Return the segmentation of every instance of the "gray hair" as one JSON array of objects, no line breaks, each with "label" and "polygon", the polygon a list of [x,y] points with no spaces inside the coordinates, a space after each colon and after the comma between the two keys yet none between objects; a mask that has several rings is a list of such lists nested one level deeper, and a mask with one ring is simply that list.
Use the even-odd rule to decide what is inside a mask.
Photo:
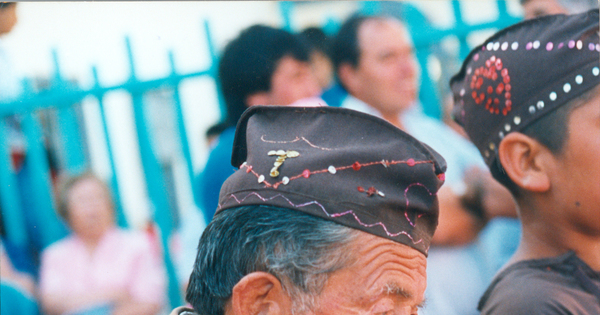
[{"label": "gray hair", "polygon": [[233,288],[245,275],[258,271],[268,272],[278,278],[293,302],[293,314],[302,313],[315,307],[315,299],[320,293],[330,274],[350,264],[354,258],[348,248],[359,232],[347,227],[294,210],[261,205],[240,207],[225,210],[217,214],[208,226],[200,239],[197,256],[185,298],[202,315],[224,315],[224,307],[231,296]]}]

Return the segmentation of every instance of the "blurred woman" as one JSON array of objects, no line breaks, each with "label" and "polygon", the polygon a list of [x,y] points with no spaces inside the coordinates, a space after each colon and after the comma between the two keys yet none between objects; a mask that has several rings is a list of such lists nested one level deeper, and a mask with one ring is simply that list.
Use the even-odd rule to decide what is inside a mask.
[{"label": "blurred woman", "polygon": [[107,186],[97,177],[89,172],[82,175],[68,179],[62,186],[58,200],[58,213],[73,232],[70,236],[51,245],[43,251],[40,272],[40,298],[43,309],[48,314],[154,314],[160,311],[165,299],[165,272],[160,258],[152,249],[148,237],[141,233],[119,229],[115,224],[115,215],[111,197]]}]

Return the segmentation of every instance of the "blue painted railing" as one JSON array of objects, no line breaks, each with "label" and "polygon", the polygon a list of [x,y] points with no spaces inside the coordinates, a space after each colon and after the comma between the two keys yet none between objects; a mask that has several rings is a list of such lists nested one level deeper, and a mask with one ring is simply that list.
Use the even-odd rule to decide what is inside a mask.
[{"label": "blue painted railing", "polygon": [[[137,79],[133,56],[133,49],[128,38],[125,38],[130,76],[125,82],[111,86],[102,86],[99,81],[97,68],[92,67],[91,73],[95,83],[89,88],[81,88],[65,80],[61,73],[58,54],[52,51],[54,67],[50,90],[34,92],[31,83],[26,82],[22,96],[17,100],[9,102],[0,102],[0,200],[7,239],[16,245],[25,247],[37,241],[40,249],[65,235],[67,230],[55,214],[50,169],[40,122],[36,116],[38,112],[51,109],[57,111],[60,149],[64,169],[70,173],[77,173],[89,168],[89,158],[83,150],[82,127],[76,116],[75,109],[86,96],[96,98],[99,104],[102,129],[111,171],[110,185],[114,196],[119,225],[127,227],[127,219],[123,211],[119,189],[119,174],[116,169],[113,149],[109,135],[104,100],[106,94],[115,91],[125,91],[131,96],[136,131],[147,188],[153,211],[152,216],[160,229],[162,247],[168,249],[168,239],[175,227],[163,172],[153,144],[153,136],[144,113],[144,94],[149,91],[165,88],[172,90],[172,100],[181,149],[190,179],[195,178],[179,88],[182,81],[197,77],[211,77],[218,87],[217,73],[218,53],[214,46],[209,26],[206,21],[203,25],[211,62],[206,69],[186,74],[177,73],[172,52],[167,55],[171,73],[166,77],[149,80]],[[463,59],[470,49],[466,39],[470,32],[491,29],[498,29],[516,22],[521,18],[509,15],[505,1],[497,1],[499,20],[476,24],[468,24],[463,20],[459,0],[451,3],[456,23],[452,28],[440,29],[432,26],[421,12],[408,3],[363,2],[358,9],[366,14],[386,13],[399,16],[407,23],[412,33],[417,53],[417,57],[422,69],[428,69],[427,64],[433,48],[448,36],[455,36],[460,42],[458,56]],[[11,166],[9,142],[6,133],[6,119],[9,115],[18,117],[28,146],[24,168],[17,175]],[[428,71],[422,71],[421,101],[427,114],[433,117],[441,118],[440,96],[436,84],[429,76]],[[163,250],[169,278],[169,297],[172,306],[180,304],[181,298],[169,250]],[[296,6],[312,4],[299,2],[280,2],[280,11],[283,18],[283,28],[292,31],[296,30],[292,22]],[[334,33],[341,23],[340,19],[330,18],[324,26],[328,34]],[[218,92],[219,110],[224,113],[223,96]],[[19,191],[23,181],[28,183],[28,192]],[[35,233],[29,233],[31,225],[35,225]],[[190,184],[193,190],[193,179]]]}]

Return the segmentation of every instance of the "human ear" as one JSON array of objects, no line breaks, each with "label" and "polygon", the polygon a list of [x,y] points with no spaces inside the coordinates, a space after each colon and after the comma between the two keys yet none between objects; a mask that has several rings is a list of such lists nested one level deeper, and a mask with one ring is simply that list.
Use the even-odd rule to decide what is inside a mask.
[{"label": "human ear", "polygon": [[270,104],[270,100],[269,93],[267,92],[258,92],[251,94],[246,97],[246,106],[249,107],[257,105],[279,105],[277,104]]},{"label": "human ear", "polygon": [[550,187],[550,180],[548,173],[547,161],[552,155],[548,149],[537,141],[519,132],[508,133],[501,142],[498,149],[499,157],[501,163],[506,173],[515,184],[526,191],[537,192],[546,192]]},{"label": "human ear", "polygon": [[233,288],[230,307],[232,314],[239,315],[255,315],[260,314],[277,315],[290,314],[292,303],[291,299],[285,291],[280,281],[274,276],[265,272],[253,272],[243,277]]}]

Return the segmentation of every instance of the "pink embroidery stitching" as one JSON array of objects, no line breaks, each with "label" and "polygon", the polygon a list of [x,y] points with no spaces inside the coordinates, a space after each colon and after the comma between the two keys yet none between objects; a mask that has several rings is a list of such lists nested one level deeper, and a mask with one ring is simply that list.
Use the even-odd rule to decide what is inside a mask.
[{"label": "pink embroidery stitching", "polygon": [[[387,229],[386,225],[381,222],[382,221],[371,224],[367,224],[362,222],[354,212],[353,210],[348,210],[344,212],[340,213],[336,213],[332,214],[328,213],[324,206],[317,201],[312,201],[297,205],[292,202],[286,197],[280,194],[274,196],[269,198],[265,198],[256,192],[251,192],[240,200],[239,198],[232,193],[228,198],[233,198],[239,205],[243,202],[248,198],[252,196],[256,196],[264,202],[272,200],[278,197],[285,199],[290,205],[294,207],[299,208],[307,206],[314,204],[320,207],[323,212],[329,217],[335,218],[343,216],[351,213],[355,220],[362,226],[370,228],[376,226],[381,226],[388,236],[393,237],[400,235],[404,235],[408,237],[414,244],[418,244],[422,242],[422,239],[415,241],[413,237],[409,233],[405,231],[400,231],[396,233],[392,233]],[[223,205],[218,205],[219,210]],[[411,221],[411,226],[415,226]],[[409,185],[408,190],[412,185]],[[417,183],[416,183],[418,185],[422,185]]]},{"label": "pink embroidery stitching", "polygon": [[[404,196],[406,200],[406,208],[404,212],[405,216],[405,217],[411,226],[416,227],[416,223],[413,223],[411,219],[408,217],[408,213],[407,210],[409,206],[408,192],[411,187],[415,186],[419,186],[424,188],[428,192],[430,196],[434,195],[426,186],[420,183],[412,183],[405,189]],[[418,214],[417,219],[421,217],[424,214]]]},{"label": "pink embroidery stitching", "polygon": [[289,141],[273,141],[264,139],[265,135],[261,135],[261,141],[268,143],[281,144],[294,143],[301,140],[305,142],[310,146],[317,149],[328,151],[337,150],[337,149],[321,147],[313,144],[308,140],[304,137],[297,137],[293,140]]}]

